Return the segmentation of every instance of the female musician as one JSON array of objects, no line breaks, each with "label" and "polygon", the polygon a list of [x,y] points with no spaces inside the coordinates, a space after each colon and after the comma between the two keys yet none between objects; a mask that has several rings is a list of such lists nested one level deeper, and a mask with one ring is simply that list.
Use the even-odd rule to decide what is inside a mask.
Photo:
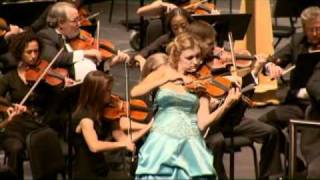
[{"label": "female musician", "polygon": [[184,10],[180,8],[176,8],[166,15],[166,27],[168,28],[168,32],[165,34],[161,36],[149,45],[140,51],[139,54],[134,57],[140,64],[142,67],[146,60],[144,59],[146,58],[152,54],[156,52],[165,52],[166,47],[169,42],[176,36],[181,33],[184,32],[188,24],[192,22],[192,19],[189,13]]},{"label": "female musician", "polygon": [[158,110],[155,116],[155,122],[147,139],[139,153],[138,167],[136,171],[136,179],[148,178],[155,179],[188,179],[197,177],[210,178],[215,177],[215,172],[211,161],[212,157],[210,153],[206,150],[205,144],[201,135],[201,131],[205,130],[209,125],[217,121],[222,114],[227,109],[239,98],[240,94],[238,90],[232,89],[222,106],[212,113],[209,113],[209,102],[207,98],[203,97],[198,98],[197,96],[188,92],[181,83],[177,84],[176,82],[182,79],[186,84],[189,80],[184,74],[190,71],[194,71],[200,60],[201,51],[199,42],[192,36],[186,33],[183,33],[178,35],[170,45],[168,50],[170,66],[162,66],[148,75],[146,78],[132,89],[131,94],[133,97],[145,94],[158,87],[159,89],[155,98],[155,102],[158,106]]},{"label": "female musician", "polygon": [[[5,135],[3,143],[3,147],[8,155],[8,165],[12,168],[19,178],[23,178],[23,159],[25,144],[25,139],[29,132],[44,126],[44,123],[55,123],[55,114],[50,112],[55,109],[56,103],[60,99],[56,96],[56,92],[60,89],[59,87],[55,88],[43,82],[42,81],[39,85],[27,100],[25,104],[29,110],[13,117],[13,119],[7,125],[5,129]],[[15,58],[19,63],[16,69],[10,71],[0,78],[0,95],[4,98],[7,94],[10,98],[12,103],[19,103],[25,96],[34,82],[29,82],[26,72],[36,66],[39,61],[39,54],[41,51],[41,44],[38,38],[32,32],[24,32],[19,34],[12,40],[12,44],[10,46],[10,50]]]},{"label": "female musician", "polygon": [[[240,119],[239,122],[234,124],[233,131],[234,134],[244,136],[249,138],[256,142],[262,142],[263,145],[261,150],[260,173],[261,178],[276,174],[281,173],[280,159],[277,130],[271,126],[258,121],[245,118],[242,116],[246,107],[242,102],[233,107],[232,112],[234,113],[227,113],[220,122],[220,124],[215,126],[212,133],[206,139],[208,146],[213,152],[215,158],[214,163],[219,178],[223,179],[227,178],[223,163],[223,158],[224,136],[229,133],[228,126],[225,126],[224,120],[230,119],[233,121],[238,121],[235,119]],[[214,48],[215,50],[215,35],[216,33],[212,27],[207,23],[203,21],[195,21],[188,26],[187,31],[196,35],[200,38],[201,42],[204,42],[204,46],[206,54],[205,64],[207,67],[214,68],[212,65]],[[255,78],[261,67],[265,61],[261,56],[257,56],[257,63],[249,74],[242,78],[242,86],[252,83],[255,83]],[[216,72],[215,75],[219,75]],[[252,94],[252,91],[248,95]]]},{"label": "female musician", "polygon": [[[102,121],[103,117],[102,111],[111,100],[111,91],[113,79],[111,76],[99,71],[93,71],[88,73],[81,86],[79,100],[75,111],[73,115],[72,128],[74,139],[73,139],[76,152],[75,158],[74,175],[74,179],[98,179],[105,178],[108,172],[108,168],[104,158],[103,152],[125,148],[134,153],[135,146],[132,141],[134,141],[135,141],[148,131],[152,123],[151,123],[143,129],[132,134],[132,140],[129,139],[121,130],[113,128],[111,123],[106,124],[106,121]],[[106,141],[105,139],[109,133],[118,141],[114,142]]]}]

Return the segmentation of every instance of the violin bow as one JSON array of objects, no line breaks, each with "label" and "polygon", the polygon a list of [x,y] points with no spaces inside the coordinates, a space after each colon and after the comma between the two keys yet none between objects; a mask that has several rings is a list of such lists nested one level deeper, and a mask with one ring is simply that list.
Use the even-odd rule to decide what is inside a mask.
[{"label": "violin bow", "polygon": [[100,31],[100,20],[96,20],[98,21],[95,23],[97,23],[96,36],[96,49],[99,50],[99,45]]},{"label": "violin bow", "polygon": [[[125,90],[126,92],[125,97],[127,102],[126,105],[127,106],[126,110],[127,110],[126,114],[129,121],[128,135],[132,143],[133,139],[132,134],[132,121],[130,117],[130,104],[129,87],[129,76],[128,63],[126,62],[124,63],[125,75]],[[131,163],[133,163],[135,159],[135,152],[132,152]]]},{"label": "violin bow", "polygon": [[231,56],[232,63],[234,68],[234,73],[237,74],[237,68],[235,60],[235,56],[234,49],[233,39],[232,32],[228,32],[228,38],[230,46]]},{"label": "violin bow", "polygon": [[57,58],[59,57],[62,52],[64,48],[62,47],[55,56],[52,60],[44,70],[37,80],[33,85],[28,92],[20,102],[19,105],[23,105],[25,102],[29,97],[34,90],[43,78],[48,71],[52,66],[55,61],[56,63]]}]

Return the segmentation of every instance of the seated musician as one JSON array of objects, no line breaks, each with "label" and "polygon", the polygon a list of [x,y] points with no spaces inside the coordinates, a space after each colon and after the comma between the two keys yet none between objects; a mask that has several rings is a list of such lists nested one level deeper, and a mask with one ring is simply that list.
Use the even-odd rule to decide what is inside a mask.
[{"label": "seated musician", "polygon": [[4,139],[2,143],[4,149],[8,157],[8,166],[12,168],[19,178],[23,180],[23,163],[24,151],[26,144],[25,140],[28,134],[32,131],[42,127],[47,126],[46,124],[54,123],[56,118],[56,114],[50,112],[56,108],[56,101],[61,100],[56,95],[60,88],[65,86],[65,83],[70,81],[61,81],[61,86],[54,87],[42,81],[38,85],[28,99],[26,96],[35,80],[33,79],[34,73],[30,74],[30,70],[37,66],[40,61],[39,56],[42,47],[39,39],[33,33],[27,32],[16,35],[10,45],[10,51],[19,63],[16,68],[3,75],[0,79],[0,95],[3,97],[9,96],[12,103],[22,103],[23,98],[27,98],[24,105],[27,107],[27,111],[13,117],[6,125],[4,133]]},{"label": "seated musician", "polygon": [[[140,131],[135,131],[132,135],[132,141],[125,135],[123,131],[118,129],[116,125],[117,121],[113,122],[104,120],[103,114],[100,113],[102,109],[106,107],[104,106],[112,101],[111,94],[113,79],[111,76],[100,71],[93,71],[88,73],[81,86],[80,95],[78,103],[75,111],[73,114],[72,127],[73,141],[76,153],[75,156],[74,175],[73,179],[102,179],[107,177],[108,169],[107,162],[106,164],[103,152],[108,151],[121,149],[125,148],[131,152],[135,152],[135,145],[132,143],[145,134],[150,129],[152,122]],[[105,140],[105,139],[109,133],[118,141],[114,142]]]},{"label": "seated musician", "polygon": [[[300,17],[302,22],[303,28],[303,32],[301,33],[295,34],[290,43],[282,49],[277,52],[275,56],[279,58],[278,63],[281,67],[285,67],[290,63],[294,65],[297,61],[299,53],[300,54],[311,52],[319,49],[320,45],[320,8],[312,6],[303,10]],[[290,87],[288,91],[287,95],[282,105],[276,106],[278,107],[262,116],[259,120],[263,122],[267,123],[277,128],[282,135],[282,128],[287,127],[290,119],[304,119],[306,107],[310,104],[310,97],[308,92],[306,89],[307,82],[301,82],[297,86],[297,79],[290,78]],[[303,162],[298,159],[297,171],[303,170]],[[287,139],[282,136],[283,143],[284,145]]]},{"label": "seated musician", "polygon": [[[83,79],[86,73],[96,69],[96,65],[102,61],[101,55],[100,51],[93,47],[88,49],[82,50],[73,50],[69,42],[79,37],[80,31],[79,16],[78,11],[74,5],[69,3],[63,2],[59,2],[54,4],[49,12],[47,19],[48,27],[38,32],[38,34],[44,45],[43,50],[41,56],[45,59],[51,59],[58,52],[60,48],[66,47],[66,50],[59,56],[55,65],[69,68],[71,76],[74,77],[77,72],[76,65],[84,63],[86,67],[79,70],[80,75],[79,80]],[[120,51],[119,51],[106,63],[110,63],[111,66],[119,62],[127,61],[130,57],[128,55]],[[89,58],[93,61],[88,61]],[[80,71],[86,71],[83,73]]]},{"label": "seated musician", "polygon": [[[221,119],[217,125],[213,126],[206,140],[209,147],[214,152],[214,163],[219,179],[227,179],[226,173],[223,165],[224,141],[224,137],[227,137],[231,135],[247,137],[255,142],[262,143],[260,167],[259,174],[261,179],[267,178],[269,176],[283,172],[280,165],[280,155],[278,149],[278,137],[276,129],[267,124],[244,117],[244,112],[247,106],[243,102],[240,102],[229,111],[237,113],[228,113]],[[195,21],[188,26],[187,31],[197,35],[201,40],[203,42],[206,49],[207,55],[204,66],[210,67],[210,71],[214,68],[213,63],[214,58],[213,53],[215,49],[221,50],[221,48],[215,48],[215,41],[216,33],[211,25],[203,21]],[[259,56],[256,56],[257,62],[251,72],[242,78],[242,88],[251,83],[256,84],[255,80],[256,76],[264,61],[263,57]],[[243,93],[250,97],[254,91],[247,93]],[[226,124],[234,124],[231,127]],[[229,129],[233,127],[233,131]],[[213,75],[219,75],[218,73]]]},{"label": "seated musician", "polygon": [[[320,160],[319,139],[320,133],[319,128],[306,128],[302,130],[301,137],[301,151],[307,164],[307,179],[316,179],[320,178],[320,174],[319,170]],[[317,63],[314,70],[312,75],[309,80],[306,86],[307,91],[310,97],[311,103],[310,109],[307,115],[307,120],[317,121],[317,123],[320,119],[319,106],[320,108],[320,90],[319,86],[320,80],[320,63]]]},{"label": "seated musician", "polygon": [[153,42],[149,45],[144,48],[134,57],[140,64],[142,67],[146,60],[145,58],[146,58],[152,54],[157,52],[161,52],[165,53],[165,51],[167,44],[169,44],[174,37],[183,32],[184,32],[188,24],[192,22],[192,19],[189,13],[184,10],[180,8],[176,8],[166,15],[166,27],[168,27],[168,32],[158,38]]}]

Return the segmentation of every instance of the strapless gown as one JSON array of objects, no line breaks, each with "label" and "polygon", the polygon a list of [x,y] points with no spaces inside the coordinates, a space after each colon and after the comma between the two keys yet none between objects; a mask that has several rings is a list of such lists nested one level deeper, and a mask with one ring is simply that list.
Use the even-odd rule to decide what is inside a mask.
[{"label": "strapless gown", "polygon": [[136,179],[214,179],[216,174],[213,165],[213,157],[206,147],[204,140],[197,125],[197,112],[199,104],[199,100],[197,96],[187,92],[181,94],[169,89],[162,88],[158,90],[157,94],[155,98],[155,103],[158,108],[157,112],[154,117],[155,121],[145,142],[141,148],[138,155],[138,166],[136,172]]}]

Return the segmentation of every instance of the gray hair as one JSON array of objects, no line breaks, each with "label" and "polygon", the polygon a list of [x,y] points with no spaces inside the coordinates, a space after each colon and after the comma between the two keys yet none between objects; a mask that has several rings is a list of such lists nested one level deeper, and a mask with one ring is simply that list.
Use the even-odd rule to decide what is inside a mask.
[{"label": "gray hair", "polygon": [[315,20],[316,18],[320,18],[320,8],[316,6],[311,6],[303,10],[300,17],[301,17],[302,23],[305,23],[306,22]]},{"label": "gray hair", "polygon": [[49,12],[46,20],[49,27],[55,28],[57,27],[59,22],[65,22],[67,19],[67,8],[76,8],[73,4],[66,2],[57,2],[59,3],[55,3],[51,8]]}]

